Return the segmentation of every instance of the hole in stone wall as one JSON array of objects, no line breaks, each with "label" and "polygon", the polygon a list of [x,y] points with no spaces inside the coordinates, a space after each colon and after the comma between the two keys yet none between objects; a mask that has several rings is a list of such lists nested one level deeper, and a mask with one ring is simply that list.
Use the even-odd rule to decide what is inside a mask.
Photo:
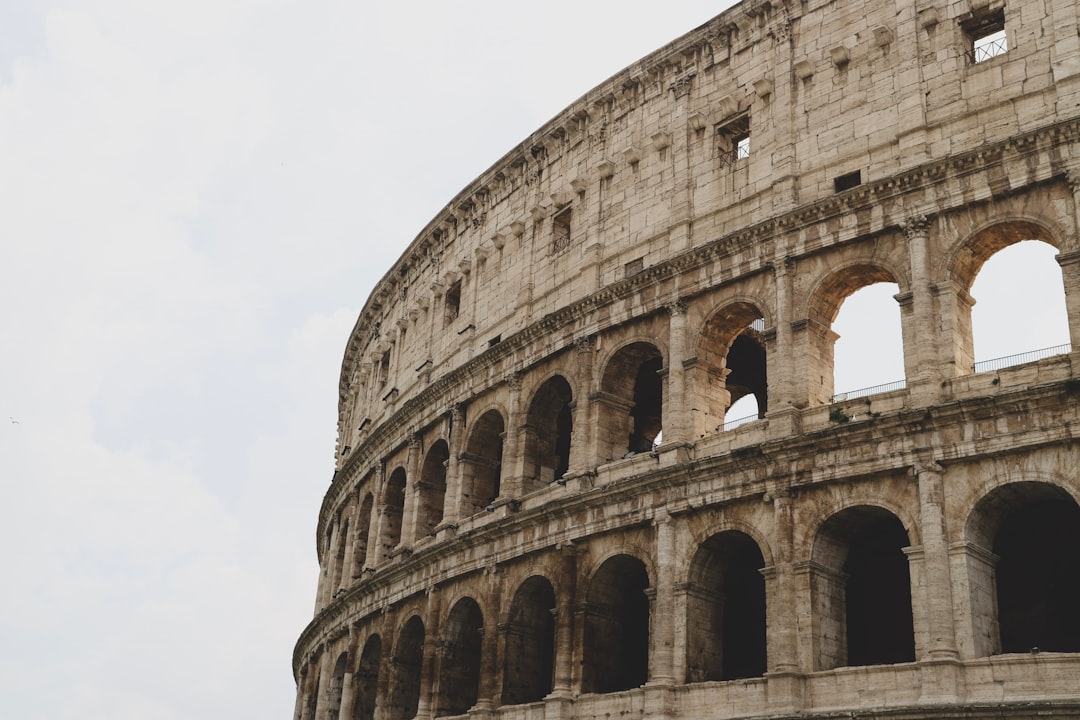
[{"label": "hole in stone wall", "polygon": [[552,585],[545,577],[533,576],[526,580],[516,592],[511,605],[506,636],[505,666],[502,699],[503,704],[519,704],[539,701],[553,690],[555,623],[553,615],[556,600]]},{"label": "hole in stone wall", "polygon": [[645,593],[649,586],[648,575],[642,562],[630,556],[618,555],[605,561],[590,582],[587,598],[582,666],[582,693],[607,693],[636,688],[644,685],[648,678],[649,612],[649,600]]}]

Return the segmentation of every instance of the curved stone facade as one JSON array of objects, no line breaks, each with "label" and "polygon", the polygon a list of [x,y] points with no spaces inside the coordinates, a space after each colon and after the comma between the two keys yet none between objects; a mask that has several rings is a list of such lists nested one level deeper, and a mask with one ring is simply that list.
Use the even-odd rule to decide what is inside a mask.
[{"label": "curved stone facade", "polygon": [[[1080,715],[1080,452],[1077,447],[1080,354],[1064,347],[1012,366],[975,372],[971,324],[971,283],[987,258],[1022,239],[1057,247],[1071,339],[1080,340],[1080,42],[1072,0],[840,2],[744,2],[623,71],[574,103],[467,187],[428,225],[379,283],[357,320],[341,366],[337,468],[318,519],[317,546],[322,570],[314,618],[295,645],[296,720],[343,720],[480,715],[511,719],[659,717]],[[897,284],[906,379],[890,386],[834,397],[832,321],[850,293],[881,280]],[[759,416],[738,424],[726,416],[734,400],[755,397]]]}]

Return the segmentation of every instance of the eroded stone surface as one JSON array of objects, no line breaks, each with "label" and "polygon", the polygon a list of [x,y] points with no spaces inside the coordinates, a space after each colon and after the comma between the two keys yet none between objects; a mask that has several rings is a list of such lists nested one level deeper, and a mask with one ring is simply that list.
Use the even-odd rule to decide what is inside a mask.
[{"label": "eroded stone surface", "polygon": [[[338,467],[320,513],[317,545],[322,569],[315,616],[294,650],[298,720],[496,715],[504,718],[735,717],[885,713],[905,717],[1080,713],[1080,505],[1076,353],[1068,352],[992,372],[973,372],[970,284],[988,257],[1018,240],[1040,240],[1058,248],[1072,339],[1080,338],[1080,255],[1076,193],[1080,174],[1080,49],[1075,2],[917,3],[745,2],[625,70],[571,106],[461,192],[421,233],[368,299],[348,345],[340,382]],[[833,398],[833,321],[846,296],[879,280],[897,283],[904,345],[905,386],[856,398]],[[725,411],[744,394],[757,398],[761,418],[734,428]],[[975,63],[974,42],[1003,24],[1007,50]]]}]

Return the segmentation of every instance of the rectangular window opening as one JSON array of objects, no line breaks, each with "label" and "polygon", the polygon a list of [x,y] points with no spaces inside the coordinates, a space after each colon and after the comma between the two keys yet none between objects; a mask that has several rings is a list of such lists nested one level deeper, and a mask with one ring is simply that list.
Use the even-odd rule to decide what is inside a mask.
[{"label": "rectangular window opening", "polygon": [[861,170],[857,170],[834,178],[834,192],[839,193],[844,191],[861,185]]},{"label": "rectangular window opening", "polygon": [[967,50],[969,62],[976,64],[984,62],[1007,52],[1008,48],[1005,26],[1004,9],[992,12],[980,14],[961,23],[968,42]]},{"label": "rectangular window opening", "polygon": [[552,224],[552,253],[558,253],[570,246],[571,232],[572,209],[568,207],[554,216]]},{"label": "rectangular window opening", "polygon": [[461,291],[461,281],[457,279],[448,290],[445,296],[445,321],[447,325],[458,317],[460,313]]},{"label": "rectangular window opening", "polygon": [[733,119],[717,127],[719,157],[722,165],[734,164],[739,161],[750,157],[750,133],[749,114],[747,113]]}]

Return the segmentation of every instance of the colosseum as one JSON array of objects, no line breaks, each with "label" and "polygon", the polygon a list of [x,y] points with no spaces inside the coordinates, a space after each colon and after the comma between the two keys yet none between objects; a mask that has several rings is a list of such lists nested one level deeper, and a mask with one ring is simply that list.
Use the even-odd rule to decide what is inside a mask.
[{"label": "colosseum", "polygon": [[[1080,10],[1074,0],[870,0],[747,0],[606,80],[519,144],[447,203],[378,283],[353,328],[340,369],[337,464],[319,514],[316,541],[321,570],[315,614],[293,651],[297,720],[465,717],[525,720],[640,718],[927,718],[1080,717],[1080,373],[1080,354],[1066,345],[979,365],[974,362],[971,285],[987,259],[1014,243],[1033,240],[1055,247],[1072,342],[1080,337]],[[895,282],[905,378],[841,395],[834,386],[834,322],[843,302],[863,286]],[[749,397],[758,409],[732,418],[731,406]]]}]

